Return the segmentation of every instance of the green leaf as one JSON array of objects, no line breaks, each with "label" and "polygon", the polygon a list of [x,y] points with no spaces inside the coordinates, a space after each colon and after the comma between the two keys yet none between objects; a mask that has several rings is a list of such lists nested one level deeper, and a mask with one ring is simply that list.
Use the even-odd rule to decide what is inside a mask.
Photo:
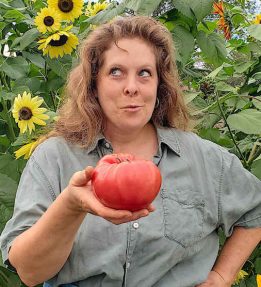
[{"label": "green leaf", "polygon": [[258,97],[253,98],[253,103],[255,106],[257,108],[261,110],[261,96],[256,96]]},{"label": "green leaf", "polygon": [[0,173],[6,175],[12,179],[17,182],[19,181],[20,175],[18,167],[18,163],[16,159],[9,154],[5,154],[0,156]]},{"label": "green leaf", "polygon": [[87,19],[82,22],[86,22],[97,25],[98,24],[102,24],[107,22],[112,19],[118,15],[122,14],[126,8],[126,2],[129,2],[129,0],[127,0],[118,5],[112,4],[111,4],[104,10],[100,12],[94,16]]},{"label": "green leaf", "polygon": [[172,29],[172,33],[174,40],[174,44],[175,42],[176,49],[181,59],[184,64],[188,62],[188,60],[190,60],[192,52],[193,52],[194,48],[194,38],[192,34],[185,28],[181,26],[175,26],[173,30]]},{"label": "green leaf", "polygon": [[200,93],[190,92],[185,92],[184,95],[184,99],[186,104],[188,104],[194,100],[199,94]]},{"label": "green leaf", "polygon": [[177,9],[183,14],[188,17],[193,19],[195,14],[198,21],[200,21],[211,12],[213,3],[215,1],[211,0],[193,0],[195,1],[187,0],[172,0],[172,2]]},{"label": "green leaf", "polygon": [[7,74],[10,78],[14,79],[18,79],[26,76],[29,71],[29,66],[27,62],[23,57],[19,56],[18,57],[12,58],[11,57],[6,60],[0,67],[0,70]]},{"label": "green leaf", "polygon": [[216,83],[216,88],[220,91],[228,92],[230,91],[236,93],[236,88],[230,85],[225,82],[221,81],[220,81]]},{"label": "green leaf", "polygon": [[[261,258],[257,258],[255,261],[254,266],[255,264],[255,271],[257,274],[261,274]],[[259,160],[259,177],[260,175],[259,180],[261,177],[261,160]]]},{"label": "green leaf", "polygon": [[192,11],[191,4],[192,1],[188,0],[172,0],[172,2],[176,9],[180,11],[183,14],[188,17],[192,19],[194,18],[194,15]]},{"label": "green leaf", "polygon": [[244,110],[239,112],[239,113],[231,115],[227,118],[227,121],[229,125],[232,129],[240,131],[246,134],[261,134],[261,112],[257,110],[253,109],[248,109]]},{"label": "green leaf", "polygon": [[4,18],[8,19],[17,20],[15,21],[19,22],[24,19],[26,18],[25,15],[16,9],[17,10],[10,10],[6,12],[3,16]]},{"label": "green leaf", "polygon": [[155,1],[147,0],[131,0],[126,2],[126,8],[133,10],[136,14],[140,15],[144,15],[149,16],[156,10],[159,5],[161,1],[162,0],[153,0]]},{"label": "green leaf", "polygon": [[216,33],[206,34],[202,31],[198,31],[200,32],[196,35],[197,42],[203,54],[207,59],[210,63],[214,64],[217,67],[221,65],[226,60],[227,52],[225,45],[224,39],[223,39],[218,35]]},{"label": "green leaf", "polygon": [[34,41],[40,34],[36,28],[32,28],[34,29],[31,29],[26,32],[21,36],[23,37],[20,37],[20,50],[23,50],[33,42],[34,42]]},{"label": "green leaf", "polygon": [[24,51],[22,52],[24,53],[22,53],[24,57],[28,59],[28,60],[38,67],[44,69],[45,65],[45,61],[43,57],[39,54],[32,54],[28,52]]},{"label": "green leaf", "polygon": [[213,4],[214,0],[193,0],[195,1],[190,1],[192,10],[193,10],[196,17],[198,21],[200,21],[206,16],[211,13],[211,12],[213,8]]},{"label": "green leaf", "polygon": [[207,77],[213,79],[217,76],[220,71],[223,70],[223,65],[221,65],[221,66],[217,68],[208,75]]},{"label": "green leaf", "polygon": [[11,218],[13,211],[14,202],[17,188],[17,183],[12,179],[6,175],[0,173],[0,232],[2,231],[7,221]]},{"label": "green leaf", "polygon": [[250,35],[251,36],[255,38],[256,39],[261,41],[261,25],[252,25],[248,27],[248,31]]},{"label": "green leaf", "polygon": [[248,61],[250,62],[242,63],[241,63],[235,66],[235,72],[240,73],[242,73],[248,70],[255,62],[256,61]]},{"label": "green leaf", "polygon": [[25,286],[20,284],[22,284],[17,274],[13,272],[2,266],[0,266],[0,286],[3,287],[11,287],[9,286],[16,287],[20,287]]},{"label": "green leaf", "polygon": [[[64,60],[60,59],[51,59],[47,57],[46,60],[46,61],[48,65],[56,74],[64,79],[68,78],[67,77],[67,75],[71,67],[71,62],[66,62]],[[70,60],[71,61],[71,57]]]}]

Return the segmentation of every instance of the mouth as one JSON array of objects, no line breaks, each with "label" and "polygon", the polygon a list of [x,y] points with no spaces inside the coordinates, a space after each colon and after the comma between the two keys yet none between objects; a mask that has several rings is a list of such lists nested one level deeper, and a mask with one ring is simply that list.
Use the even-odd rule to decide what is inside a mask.
[{"label": "mouth", "polygon": [[123,106],[122,109],[135,109],[143,107],[140,105],[131,104],[132,105]]}]

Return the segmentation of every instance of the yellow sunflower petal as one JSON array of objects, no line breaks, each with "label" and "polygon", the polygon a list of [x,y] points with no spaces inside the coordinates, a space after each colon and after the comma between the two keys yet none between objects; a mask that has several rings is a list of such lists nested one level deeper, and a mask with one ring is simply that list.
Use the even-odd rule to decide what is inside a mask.
[{"label": "yellow sunflower petal", "polygon": [[32,122],[34,126],[34,122],[35,123],[39,125],[43,125],[42,126],[46,125],[46,122],[42,120],[38,117],[34,117],[33,115],[32,120],[31,124]]}]

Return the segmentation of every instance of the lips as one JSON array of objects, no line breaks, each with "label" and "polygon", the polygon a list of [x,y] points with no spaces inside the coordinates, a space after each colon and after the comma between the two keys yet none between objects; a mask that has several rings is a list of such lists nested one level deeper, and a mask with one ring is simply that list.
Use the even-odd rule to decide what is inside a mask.
[{"label": "lips", "polygon": [[128,105],[121,108],[123,109],[133,109],[143,107],[140,105],[132,104],[130,105]]}]

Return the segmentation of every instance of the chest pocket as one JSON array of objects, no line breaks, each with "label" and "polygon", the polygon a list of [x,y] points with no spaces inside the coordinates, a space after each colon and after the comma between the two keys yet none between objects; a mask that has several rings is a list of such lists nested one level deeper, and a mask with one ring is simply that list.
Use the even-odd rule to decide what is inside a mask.
[{"label": "chest pocket", "polygon": [[192,245],[198,241],[203,237],[204,202],[203,198],[189,187],[181,188],[174,188],[172,189],[163,187],[161,191],[161,195],[163,203],[164,217],[164,231],[165,235],[168,239],[173,240],[177,242],[185,248]]}]

